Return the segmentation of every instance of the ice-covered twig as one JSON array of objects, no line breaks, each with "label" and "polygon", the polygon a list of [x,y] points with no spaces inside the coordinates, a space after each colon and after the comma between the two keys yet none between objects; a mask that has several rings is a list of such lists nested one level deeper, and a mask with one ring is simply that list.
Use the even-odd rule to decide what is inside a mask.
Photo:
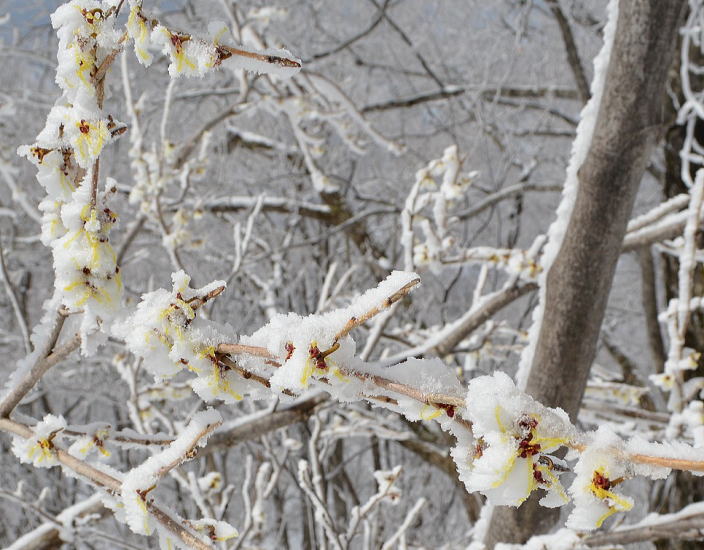
[{"label": "ice-covered twig", "polygon": [[417,278],[407,283],[385,299],[382,303],[372,308],[362,315],[358,317],[352,317],[343,328],[335,336],[334,340],[337,341],[347,335],[356,327],[364,323],[401,299],[409,293],[414,287],[420,283],[420,278]]},{"label": "ice-covered twig", "polygon": [[264,65],[277,66],[281,68],[298,70],[302,67],[300,60],[296,59],[291,56],[284,55],[281,53],[260,53],[242,48],[238,48],[225,45],[218,46],[231,54],[231,55],[249,59]]},{"label": "ice-covered twig", "polygon": [[690,201],[690,194],[683,193],[671,198],[666,201],[659,204],[647,212],[634,218],[628,223],[627,230],[627,235],[654,224],[673,212],[677,212],[686,207]]},{"label": "ice-covered twig", "polygon": [[217,352],[224,354],[232,354],[236,355],[241,354],[262,357],[275,362],[278,358],[265,348],[255,346],[239,344],[222,343],[217,346]]},{"label": "ice-covered twig", "polygon": [[335,528],[334,523],[325,504],[320,499],[316,493],[309,472],[308,462],[301,459],[298,463],[298,480],[302,489],[315,509],[317,515],[320,519],[326,535],[336,550],[344,550]]},{"label": "ice-covered twig", "polygon": [[679,291],[678,298],[678,336],[683,342],[687,331],[690,315],[689,303],[692,296],[692,285],[695,266],[694,258],[697,248],[696,236],[698,231],[703,210],[704,198],[704,169],[700,169],[697,175],[694,184],[690,192],[690,201],[687,219],[683,234],[684,242],[683,251],[680,257],[678,280]]},{"label": "ice-covered twig", "polygon": [[651,514],[636,524],[620,527],[610,531],[590,535],[582,539],[583,543],[591,547],[610,547],[649,541],[664,540],[671,542],[677,540],[700,540],[704,524],[704,507],[702,501],[689,505],[676,513],[663,515]]},{"label": "ice-covered twig", "polygon": [[440,331],[431,337],[427,341],[420,345],[383,359],[382,363],[388,365],[398,363],[410,357],[419,356],[434,352],[441,356],[448,354],[460,342],[469,334],[488,320],[496,313],[522,296],[537,289],[537,284],[532,282],[517,282],[513,285],[506,285],[501,289],[482,297],[480,302],[476,303],[464,314],[456,320],[448,324]]},{"label": "ice-covered twig", "polygon": [[163,25],[155,18],[146,16],[142,10],[141,2],[133,2],[127,27],[129,37],[134,40],[135,53],[139,61],[146,66],[151,65],[152,57],[148,50],[151,45],[161,46],[170,59],[169,73],[173,77],[183,74],[189,76],[202,76],[206,71],[222,65],[228,60],[233,69],[242,69],[259,73],[273,74],[283,78],[291,76],[301,70],[301,61],[295,58],[286,50],[277,50],[255,51],[242,47],[229,46],[219,42],[219,37],[226,32],[227,28],[213,29],[214,35],[212,40],[199,39],[188,33],[178,32]]},{"label": "ice-covered twig", "polygon": [[50,523],[58,527],[61,523],[53,516],[42,508],[41,504],[43,499],[42,493],[38,498],[33,501],[23,498],[21,491],[21,485],[18,485],[17,491],[13,492],[0,488],[0,499],[5,499],[11,501],[30,512],[36,515],[41,519]]},{"label": "ice-covered twig", "polygon": [[[639,229],[627,233],[623,242],[622,252],[628,252],[667,239],[673,238],[681,234],[686,224],[688,216],[688,211],[684,210],[679,212],[671,213],[658,220]],[[704,218],[704,216],[700,216],[700,223]]]},{"label": "ice-covered twig", "polygon": [[[319,417],[316,415],[311,418],[311,425],[310,436],[308,442],[308,460],[309,468],[306,469],[306,474],[310,471],[309,481],[311,489],[315,495],[314,507],[316,510],[316,517],[320,517],[320,512],[315,504],[316,503],[326,504],[326,496],[327,492],[324,483],[324,475],[321,463],[321,457],[325,455],[326,450],[329,440],[321,440],[321,422]],[[326,535],[332,541],[334,546],[339,536],[335,527],[335,520],[328,509],[329,519],[329,525],[325,524],[328,520],[323,519],[323,525],[319,529],[322,538]],[[299,482],[303,483],[300,470],[300,461],[299,464]]]},{"label": "ice-covered twig", "polygon": [[361,522],[366,521],[367,516],[384,500],[389,500],[392,502],[397,502],[401,495],[399,490],[394,484],[398,479],[402,470],[401,466],[397,466],[389,471],[378,471],[373,473],[378,483],[378,489],[362,506],[355,506],[352,510],[344,540],[346,547],[350,545],[358,529]]},{"label": "ice-covered twig", "polygon": [[416,502],[412,508],[407,512],[406,517],[399,527],[383,545],[381,550],[391,550],[394,546],[405,534],[414,522],[423,507],[426,503],[426,499],[421,496]]},{"label": "ice-covered twig", "polygon": [[522,194],[528,192],[558,192],[562,190],[562,185],[534,184],[522,182],[505,187],[486,197],[476,204],[465,210],[458,212],[456,215],[458,219],[463,220],[474,217],[505,199],[509,198],[515,195]]},{"label": "ice-covered twig", "polygon": [[[142,434],[129,429],[123,430],[113,430],[107,427],[104,430],[105,435],[102,443],[109,442],[128,447],[133,446],[152,447],[150,446],[162,447],[170,445],[174,441],[174,437],[163,434]],[[82,438],[95,436],[95,431],[85,428],[70,426],[61,433],[70,438]]]},{"label": "ice-covered twig", "polygon": [[64,359],[80,346],[81,342],[80,336],[76,334],[60,347],[45,356],[40,355],[35,363],[29,370],[5,396],[0,403],[0,418],[9,416],[13,410],[49,369]]},{"label": "ice-covered twig", "polygon": [[204,305],[210,300],[218,296],[225,290],[226,286],[224,285],[220,285],[199,296],[193,297],[185,301],[191,306],[192,310],[196,310]]},{"label": "ice-covered twig", "polygon": [[332,215],[332,208],[324,204],[315,204],[282,197],[270,197],[262,195],[258,197],[235,196],[229,197],[219,197],[215,199],[209,199],[198,206],[203,209],[215,212],[236,212],[253,208],[261,199],[262,211],[268,211],[285,213],[290,214],[298,214],[316,219],[329,219]]},{"label": "ice-covered twig", "polygon": [[238,550],[241,545],[247,540],[253,524],[253,512],[250,492],[253,479],[253,459],[250,453],[246,457],[244,472],[244,477],[241,488],[241,493],[244,506],[244,514],[245,518],[244,523],[240,537],[236,542],[233,550]]},{"label": "ice-covered twig", "polygon": [[32,550],[62,544],[61,532],[65,526],[70,526],[77,520],[84,521],[87,516],[98,518],[103,514],[104,510],[100,495],[97,493],[66,508],[55,517],[26,533],[13,542],[6,550]]},{"label": "ice-covered twig", "polygon": [[[116,478],[92,466],[86,462],[76,458],[59,448],[55,448],[54,452],[58,462],[91,483],[114,494],[120,494],[122,482]],[[147,507],[156,520],[188,546],[197,550],[208,550],[213,549],[211,545],[203,542],[202,540],[176,521],[168,514],[151,502],[146,502]],[[0,430],[8,432],[26,439],[33,437],[33,431],[29,426],[6,418],[0,418]]]},{"label": "ice-covered twig", "polygon": [[[359,371],[348,367],[340,366],[340,372],[346,376],[351,376],[363,381],[369,381],[379,387],[405,396],[427,405],[435,405],[460,406],[465,402],[461,397],[441,394],[428,394],[407,384],[394,381],[382,376]],[[249,355],[268,358],[267,364],[276,367],[281,366],[276,357],[264,348],[253,346],[247,346],[236,344],[220,344],[217,352]],[[262,377],[244,370],[233,363],[223,359],[226,364],[240,373],[243,377],[252,379],[270,388],[269,381]],[[375,399],[379,396],[365,396],[365,398]]]},{"label": "ice-covered twig", "polygon": [[17,169],[0,158],[0,172],[9,189],[14,201],[19,205],[30,218],[40,224],[42,223],[42,217],[36,206],[30,200],[27,194],[17,182],[15,177],[17,174]]},{"label": "ice-covered twig", "polygon": [[191,440],[183,450],[182,448],[180,455],[174,458],[169,462],[160,466],[156,473],[157,479],[161,478],[173,469],[179,466],[184,462],[188,460],[192,460],[196,456],[198,446],[202,444],[203,439],[208,437],[216,428],[222,424],[222,421],[208,423],[204,426],[193,436]]},{"label": "ice-covered twig", "polygon": [[253,440],[280,428],[305,420],[328,401],[329,397],[322,392],[309,396],[303,397],[287,405],[278,407],[274,412],[262,411],[240,418],[233,422],[228,423],[215,432],[200,454],[207,454],[225,448],[231,447],[243,442]]},{"label": "ice-covered twig", "polygon": [[704,461],[689,460],[671,457],[660,457],[637,453],[631,454],[626,457],[632,462],[636,464],[650,465],[665,468],[684,471],[700,472],[704,472]]}]

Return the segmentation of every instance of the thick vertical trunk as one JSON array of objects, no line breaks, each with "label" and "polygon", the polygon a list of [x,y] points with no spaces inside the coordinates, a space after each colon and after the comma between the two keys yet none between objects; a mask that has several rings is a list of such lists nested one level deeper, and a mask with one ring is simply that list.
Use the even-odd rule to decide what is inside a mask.
[{"label": "thick vertical trunk", "polygon": [[[681,0],[620,0],[617,27],[595,127],[587,155],[578,172],[579,183],[576,200],[561,247],[547,275],[544,312],[526,391],[547,406],[564,408],[572,419],[576,418],[592,362],[624,234],[639,184],[654,146],[661,137],[666,97],[665,86],[685,2]],[[536,531],[538,519],[547,519],[550,510],[537,510],[537,499],[530,499],[519,512],[510,508],[495,509],[486,539],[487,546],[492,547],[498,541],[523,542]]]}]

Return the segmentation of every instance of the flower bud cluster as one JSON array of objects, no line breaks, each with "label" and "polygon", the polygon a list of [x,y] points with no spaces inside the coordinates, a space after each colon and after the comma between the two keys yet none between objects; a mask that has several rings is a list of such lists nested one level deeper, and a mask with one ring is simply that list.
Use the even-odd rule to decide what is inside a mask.
[{"label": "flower bud cluster", "polygon": [[39,206],[42,214],[42,242],[53,249],[56,292],[60,301],[71,311],[82,309],[86,312],[83,327],[84,334],[94,326],[97,319],[108,320],[119,304],[122,290],[116,256],[109,242],[109,232],[118,216],[107,207],[107,198],[115,189],[114,182],[108,181],[105,194],[97,194],[98,176],[98,159],[104,147],[124,130],[124,126],[102,111],[102,88],[100,66],[118,45],[119,35],[113,26],[117,1],[74,0],[59,7],[52,16],[52,25],[57,31],[59,42],[56,81],[64,93],[48,114],[46,124],[34,144],[20,147],[17,153],[28,158],[38,169],[37,178],[48,194]]}]

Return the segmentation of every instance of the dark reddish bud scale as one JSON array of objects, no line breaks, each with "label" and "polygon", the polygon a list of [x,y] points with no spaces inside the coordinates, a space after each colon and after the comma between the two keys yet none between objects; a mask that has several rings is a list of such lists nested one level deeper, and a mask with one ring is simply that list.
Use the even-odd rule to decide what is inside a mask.
[{"label": "dark reddish bud scale", "polygon": [[606,490],[610,489],[611,485],[609,478],[603,475],[598,472],[594,472],[592,483],[596,488],[604,489]]},{"label": "dark reddish bud scale", "polygon": [[322,354],[318,347],[316,345],[312,345],[309,349],[309,354],[311,358],[315,361],[316,368],[323,370],[327,370],[328,367]]},{"label": "dark reddish bud scale", "polygon": [[483,453],[483,447],[481,443],[477,443],[475,446],[474,451],[474,458],[477,459],[482,457]]},{"label": "dark reddish bud scale", "polygon": [[31,151],[37,158],[40,165],[43,161],[44,157],[45,156],[53,150],[54,149],[48,149],[37,147],[35,147],[31,149]]},{"label": "dark reddish bud scale", "polygon": [[288,361],[292,356],[295,350],[293,343],[289,342],[288,341],[285,345],[285,350],[287,354],[285,360],[286,361]]},{"label": "dark reddish bud scale", "polygon": [[184,41],[185,42],[189,41],[191,36],[185,35],[171,34],[170,39],[172,44],[176,49],[178,53],[181,53]]},{"label": "dark reddish bud scale", "polygon": [[527,431],[528,430],[532,430],[536,428],[539,422],[534,418],[527,415],[523,415],[518,422],[518,426],[523,429]]},{"label": "dark reddish bud scale", "polygon": [[529,439],[524,439],[519,442],[519,457],[524,458],[535,455],[539,453],[541,448],[540,444],[531,444]]},{"label": "dark reddish bud scale", "polygon": [[537,469],[534,469],[533,474],[533,476],[536,482],[543,484],[547,483],[546,482],[543,477],[541,471]]},{"label": "dark reddish bud scale", "polygon": [[441,409],[443,409],[446,413],[448,417],[453,418],[455,414],[455,406],[453,405],[441,403],[437,403],[436,406]]}]

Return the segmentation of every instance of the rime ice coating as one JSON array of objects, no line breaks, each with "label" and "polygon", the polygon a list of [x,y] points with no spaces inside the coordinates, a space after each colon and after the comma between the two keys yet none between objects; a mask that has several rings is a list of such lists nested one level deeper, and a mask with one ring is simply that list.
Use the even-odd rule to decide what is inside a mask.
[{"label": "rime ice coating", "polygon": [[[396,293],[400,289],[419,279],[415,273],[395,271],[376,287],[355,298],[350,306],[322,314],[303,317],[293,313],[276,315],[269,323],[250,336],[241,338],[243,344],[264,347],[275,357],[283,358],[282,364],[269,380],[273,388],[282,389],[303,389],[307,387],[311,378],[327,377],[334,386],[355,383],[340,370],[340,366],[349,365],[355,353],[355,343],[349,335],[338,339],[337,335],[353,320],[358,319],[375,308],[383,308],[388,298]],[[322,357],[323,353],[339,343],[339,348],[326,357]]]},{"label": "rime ice coating", "polygon": [[109,243],[110,230],[118,217],[107,205],[115,183],[108,179],[105,194],[98,193],[97,160],[103,149],[114,138],[112,131],[120,124],[102,111],[95,77],[99,66],[119,43],[119,34],[114,28],[114,17],[106,16],[115,6],[115,1],[99,2],[95,0],[74,0],[59,7],[52,15],[52,24],[59,38],[56,81],[64,93],[50,111],[44,128],[33,145],[19,147],[18,152],[37,166],[37,179],[47,192],[47,197],[38,205],[42,215],[42,243],[51,247],[54,260],[56,299],[72,312],[83,310],[81,325],[81,346],[84,353],[90,352],[95,342],[89,342],[88,335],[99,330],[101,322],[111,321],[121,299],[122,287],[115,255]]},{"label": "rime ice coating", "polygon": [[149,49],[158,49],[170,59],[168,70],[171,77],[185,76],[190,77],[202,77],[211,70],[221,66],[236,70],[243,70],[285,78],[291,77],[300,70],[301,62],[285,49],[271,49],[256,51],[241,47],[233,48],[219,45],[222,38],[230,33],[228,27],[220,22],[209,25],[211,39],[207,41],[171,29],[146,16],[142,11],[142,2],[138,0],[130,0],[130,12],[127,24],[127,34],[133,41],[135,54],[139,62],[148,67],[154,59]]},{"label": "rime ice coating", "polygon": [[172,275],[173,287],[171,291],[160,289],[143,295],[135,311],[124,319],[115,323],[112,328],[113,334],[124,339],[128,349],[137,356],[143,358],[145,368],[158,379],[169,378],[181,372],[191,372],[197,377],[190,383],[194,391],[205,401],[221,400],[231,404],[241,399],[243,394],[253,389],[251,384],[235,373],[219,364],[215,354],[217,344],[230,341],[234,337],[215,324],[198,317],[192,305],[193,301],[208,295],[212,291],[225,285],[225,281],[215,281],[199,289],[189,288],[190,277],[180,270]]},{"label": "rime ice coating", "polygon": [[153,499],[149,494],[157,484],[161,471],[187,459],[186,455],[197,440],[197,446],[203,446],[207,440],[207,436],[203,436],[212,426],[221,422],[221,415],[212,408],[194,415],[186,428],[182,431],[174,442],[162,451],[150,457],[139,466],[133,469],[124,476],[121,489],[121,501],[124,507],[125,521],[134,532],[140,534],[151,535],[154,529],[154,521],[148,511],[148,503]]}]

